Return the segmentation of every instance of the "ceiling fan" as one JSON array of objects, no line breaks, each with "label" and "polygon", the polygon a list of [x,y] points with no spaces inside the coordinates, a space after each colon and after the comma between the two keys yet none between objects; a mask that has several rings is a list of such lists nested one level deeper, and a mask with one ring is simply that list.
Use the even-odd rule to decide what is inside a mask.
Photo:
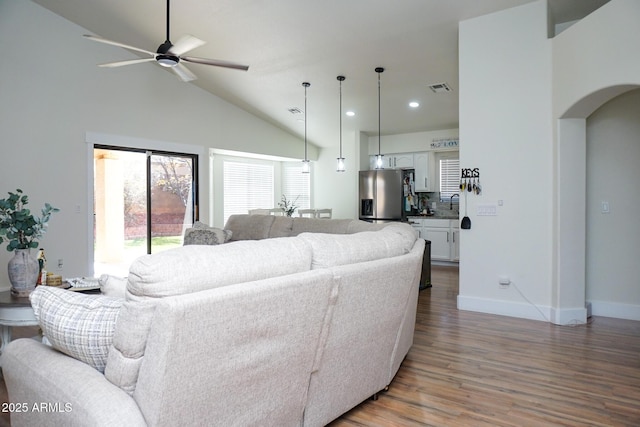
[{"label": "ceiling fan", "polygon": [[146,54],[151,57],[145,58],[121,61],[103,64],[98,65],[101,67],[106,67],[110,68],[147,62],[155,61],[160,65],[171,69],[181,80],[186,82],[196,79],[196,76],[183,65],[182,61],[187,62],[241,70],[248,71],[248,66],[221,60],[201,58],[188,56],[183,56],[183,54],[204,44],[205,42],[191,35],[183,35],[174,45],[170,40],[170,0],[167,0],[166,29],[166,40],[158,48],[156,52],[153,52],[106,39],[93,35],[83,35],[89,39],[98,42],[116,46]]}]

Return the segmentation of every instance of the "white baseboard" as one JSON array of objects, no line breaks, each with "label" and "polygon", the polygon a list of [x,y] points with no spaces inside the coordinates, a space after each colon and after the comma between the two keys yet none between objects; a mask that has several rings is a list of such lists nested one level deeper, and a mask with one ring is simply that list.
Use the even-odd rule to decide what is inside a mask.
[{"label": "white baseboard", "polygon": [[550,307],[542,306],[535,307],[527,303],[472,297],[458,295],[457,300],[457,306],[459,310],[463,310],[479,312],[527,319],[544,321],[549,322],[551,318]]},{"label": "white baseboard", "polygon": [[585,307],[570,308],[566,309],[562,309],[552,308],[551,313],[551,322],[557,325],[574,325],[585,324],[587,321],[588,313],[588,309],[585,305]]},{"label": "white baseboard", "polygon": [[565,309],[558,309],[546,306],[535,307],[527,303],[463,296],[458,295],[457,300],[457,309],[528,319],[545,321],[560,325],[572,325],[585,323],[589,315],[640,321],[640,305],[629,304],[601,301],[588,301],[585,307],[581,307]]},{"label": "white baseboard", "polygon": [[588,302],[590,303],[592,308],[592,315],[597,316],[609,317],[623,319],[640,321],[640,305],[618,303],[614,302],[598,301],[593,301],[593,300]]}]

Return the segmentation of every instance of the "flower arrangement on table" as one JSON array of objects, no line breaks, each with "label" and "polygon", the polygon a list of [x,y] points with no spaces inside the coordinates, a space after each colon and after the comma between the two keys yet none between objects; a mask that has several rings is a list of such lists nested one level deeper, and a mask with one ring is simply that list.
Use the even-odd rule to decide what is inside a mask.
[{"label": "flower arrangement on table", "polygon": [[298,207],[295,203],[296,203],[299,197],[298,195],[294,201],[289,201],[283,193],[281,200],[282,201],[278,203],[278,205],[283,211],[286,215],[287,216],[291,217],[295,211]]}]

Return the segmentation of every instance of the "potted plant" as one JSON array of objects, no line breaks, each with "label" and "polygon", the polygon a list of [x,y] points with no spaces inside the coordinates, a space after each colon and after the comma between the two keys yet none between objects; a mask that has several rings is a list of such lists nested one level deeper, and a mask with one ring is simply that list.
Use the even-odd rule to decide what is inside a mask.
[{"label": "potted plant", "polygon": [[291,217],[297,208],[298,206],[294,205],[297,201],[299,196],[292,202],[288,200],[287,199],[285,195],[282,195],[281,202],[278,203],[278,205],[288,217]]},{"label": "potted plant", "polygon": [[52,213],[60,211],[46,202],[41,217],[34,216],[26,206],[29,198],[18,188],[15,193],[9,192],[9,198],[0,199],[0,243],[8,241],[7,251],[14,251],[14,257],[9,261],[8,271],[13,293],[19,296],[27,296],[35,288],[39,267],[37,260],[30,255],[30,249],[37,248],[39,244],[38,240],[46,233],[48,222]]}]

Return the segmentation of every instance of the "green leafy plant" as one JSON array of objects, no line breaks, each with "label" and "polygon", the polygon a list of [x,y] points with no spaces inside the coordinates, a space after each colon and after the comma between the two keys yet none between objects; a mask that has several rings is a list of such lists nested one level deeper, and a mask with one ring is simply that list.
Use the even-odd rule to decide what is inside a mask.
[{"label": "green leafy plant", "polygon": [[58,212],[59,209],[52,207],[49,203],[45,203],[41,217],[36,217],[24,206],[28,204],[28,196],[23,194],[22,190],[17,189],[15,193],[9,192],[9,197],[5,199],[0,199],[0,242],[8,241],[7,251],[13,251],[17,249],[22,249],[37,248],[39,244],[38,240],[46,233],[48,222],[53,212]]},{"label": "green leafy plant", "polygon": [[293,202],[288,200],[287,200],[286,196],[282,194],[281,202],[278,203],[278,205],[284,212],[287,216],[291,217],[298,206],[294,204],[298,201],[299,195]]}]

